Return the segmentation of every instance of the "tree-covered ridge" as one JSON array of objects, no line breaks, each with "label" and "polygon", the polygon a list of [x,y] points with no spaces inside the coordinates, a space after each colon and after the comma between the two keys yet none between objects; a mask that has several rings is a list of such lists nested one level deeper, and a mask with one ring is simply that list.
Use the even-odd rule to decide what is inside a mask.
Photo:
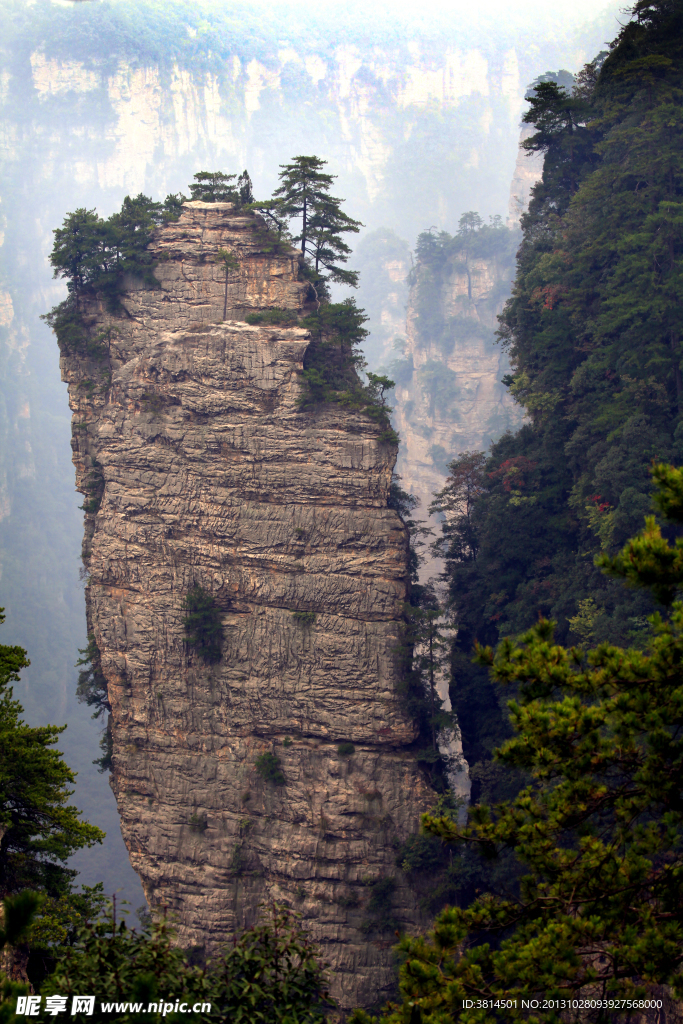
[{"label": "tree-covered ridge", "polygon": [[[556,620],[559,641],[644,643],[652,600],[648,593],[625,590],[600,575],[592,561],[602,547],[613,552],[638,529],[651,504],[648,469],[653,459],[683,460],[681,407],[683,199],[683,12],[673,0],[642,1],[608,53],[584,68],[571,94],[549,81],[537,86],[525,120],[535,129],[526,147],[545,152],[544,171],[525,216],[514,291],[501,319],[501,336],[514,370],[505,381],[530,418],[517,434],[503,436],[477,471],[480,494],[467,517],[449,518],[440,547],[446,558],[450,599],[460,627],[453,654],[453,697],[476,787],[494,785],[491,751],[507,733],[499,695],[483,670],[470,664],[473,642],[495,643],[501,636],[518,634],[541,613]],[[441,501],[457,499],[470,452],[456,459]]]}]

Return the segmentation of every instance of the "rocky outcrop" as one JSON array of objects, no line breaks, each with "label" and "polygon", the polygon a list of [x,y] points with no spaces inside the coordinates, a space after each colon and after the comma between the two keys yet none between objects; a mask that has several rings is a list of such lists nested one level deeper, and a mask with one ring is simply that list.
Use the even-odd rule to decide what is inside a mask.
[{"label": "rocky outcrop", "polygon": [[[366,416],[330,405],[302,412],[300,375],[310,338],[305,329],[249,326],[244,311],[271,307],[302,308],[306,286],[298,281],[298,252],[266,253],[260,218],[235,212],[230,204],[187,203],[179,222],[158,230],[154,243],[159,290],[126,282],[122,315],[111,316],[95,303],[88,310],[91,338],[100,338],[100,351],[61,358],[72,410],[77,486],[91,501],[86,519],[87,609],[108,687],[113,743],[112,780],[125,841],[154,913],[167,906],[177,916],[180,943],[213,948],[253,921],[263,900],[284,899],[300,911],[334,971],[334,992],[343,1007],[374,1003],[396,983],[391,934],[383,934],[368,909],[369,882],[392,875],[396,881],[390,916],[409,930],[421,922],[415,894],[395,865],[396,847],[419,828],[419,814],[434,800],[414,757],[415,730],[398,694],[400,625],[406,590],[407,532],[386,502],[396,450],[378,440],[382,427]],[[223,625],[223,651],[220,663],[206,666],[185,644],[183,601],[197,583],[217,600]],[[263,752],[275,752],[287,782],[278,786],[259,777],[254,760]],[[241,268],[228,278],[214,256],[222,246],[237,254]],[[340,741],[354,744],[355,754],[339,755]]]}]

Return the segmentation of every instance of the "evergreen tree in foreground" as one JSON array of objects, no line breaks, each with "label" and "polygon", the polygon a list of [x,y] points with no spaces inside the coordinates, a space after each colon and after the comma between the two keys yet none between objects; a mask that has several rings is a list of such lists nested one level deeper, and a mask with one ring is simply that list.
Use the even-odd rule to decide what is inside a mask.
[{"label": "evergreen tree in foreground", "polygon": [[[100,829],[80,820],[80,812],[68,802],[75,776],[53,747],[66,726],[29,727],[22,720],[23,707],[13,697],[11,683],[19,680],[19,671],[30,664],[22,647],[0,645],[0,898],[30,888],[57,896],[68,890],[71,879],[77,874],[64,865],[75,850],[101,842],[104,836]],[[0,608],[0,623],[5,620]]]},{"label": "evergreen tree in foreground", "polygon": [[[478,658],[504,687],[513,687],[519,696],[508,703],[515,735],[495,753],[501,766],[526,773],[527,783],[514,799],[491,806],[472,806],[467,827],[459,827],[452,817],[423,816],[424,831],[449,843],[476,848],[490,860],[512,850],[523,869],[518,894],[486,891],[465,908],[449,907],[439,914],[430,935],[401,941],[400,1003],[386,1008],[381,1024],[484,1024],[522,1020],[556,1023],[571,1020],[606,1022],[618,1019],[616,1000],[640,1001],[657,995],[656,986],[669,985],[678,999],[683,997],[683,640],[683,601],[675,598],[683,589],[683,539],[667,542],[653,516],[617,556],[602,555],[598,560],[604,571],[633,585],[652,590],[669,611],[651,616],[651,635],[644,651],[603,643],[591,651],[555,645],[552,622],[542,619],[515,642],[506,638],[496,651],[479,647]],[[683,470],[660,464],[653,468],[657,508],[676,527],[683,527]],[[579,1012],[561,1000],[592,999]],[[540,1009],[523,1008],[522,1000],[541,999]],[[372,1020],[364,1012],[356,1012],[356,1024]],[[561,1001],[544,1008],[543,999]]]},{"label": "evergreen tree in foreground", "polygon": [[[68,802],[75,776],[53,747],[66,726],[29,727],[22,719],[23,707],[13,699],[11,683],[19,681],[19,671],[29,665],[25,650],[17,646],[0,645],[0,898],[5,898],[6,906],[25,908],[33,895],[31,916],[39,915],[27,935],[28,919],[22,933],[22,945],[5,953],[5,963],[12,977],[36,981],[49,971],[76,930],[101,904],[101,887],[85,888],[81,894],[71,889],[77,872],[65,866],[69,857],[79,849],[102,842],[105,834],[96,827],[80,820],[80,812]],[[7,941],[13,944],[12,936],[17,929],[8,928]],[[0,624],[5,619],[0,608]]]}]

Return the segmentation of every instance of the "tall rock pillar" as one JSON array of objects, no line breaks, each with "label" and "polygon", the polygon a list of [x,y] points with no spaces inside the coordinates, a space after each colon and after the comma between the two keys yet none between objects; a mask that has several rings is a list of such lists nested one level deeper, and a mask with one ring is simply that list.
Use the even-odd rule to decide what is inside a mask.
[{"label": "tall rock pillar", "polygon": [[[86,496],[87,610],[111,704],[112,773],[124,838],[154,913],[167,906],[177,917],[180,944],[215,948],[254,921],[263,900],[285,900],[300,912],[334,971],[334,992],[343,1007],[374,1003],[394,985],[393,934],[381,934],[368,908],[369,881],[394,876],[393,918],[407,930],[421,923],[416,897],[395,864],[396,847],[419,827],[419,815],[434,799],[415,760],[415,730],[398,693],[400,625],[406,593],[407,539],[405,527],[386,503],[396,450],[379,440],[381,428],[367,416],[332,405],[303,411],[301,371],[310,338],[305,329],[249,326],[244,313],[271,307],[302,309],[306,285],[298,282],[298,253],[267,251],[262,220],[225,204],[187,203],[179,222],[159,229],[154,241],[158,290],[128,281],[115,317],[93,300],[86,314],[92,346],[62,356],[63,378],[69,383],[77,486]],[[223,645],[221,662],[209,666],[185,643],[185,595],[196,584],[213,596],[221,612]],[[263,780],[254,763],[263,751],[277,754],[286,784]],[[221,247],[237,254],[241,269],[228,275],[216,256]],[[341,742],[354,744],[353,755],[338,753]]]}]

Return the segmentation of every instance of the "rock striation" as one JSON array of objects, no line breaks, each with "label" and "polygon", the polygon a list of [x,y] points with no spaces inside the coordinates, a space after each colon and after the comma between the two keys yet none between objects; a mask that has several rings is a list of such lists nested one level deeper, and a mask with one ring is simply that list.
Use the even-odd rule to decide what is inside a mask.
[{"label": "rock striation", "polygon": [[[298,281],[298,252],[268,253],[261,220],[225,204],[186,203],[179,221],[158,230],[153,244],[159,289],[124,281],[123,313],[112,316],[94,300],[86,312],[91,337],[100,339],[100,351],[61,357],[73,418],[73,455],[79,488],[88,498],[84,547],[88,620],[99,650],[111,707],[112,773],[123,836],[154,913],[168,907],[177,917],[181,945],[214,948],[254,921],[263,900],[285,900],[299,910],[334,971],[334,993],[344,1009],[381,1000],[394,986],[393,933],[384,934],[368,908],[372,880],[395,878],[391,917],[408,930],[422,923],[416,896],[395,864],[396,852],[434,798],[415,760],[415,729],[399,696],[399,640],[407,574],[407,537],[402,521],[386,504],[396,450],[378,440],[381,429],[371,418],[332,405],[301,411],[301,373],[310,335],[302,328],[249,326],[244,312],[275,307],[303,309],[307,285]],[[212,594],[220,609],[224,638],[221,662],[208,666],[185,644],[183,601],[195,584]],[[278,786],[259,777],[254,760],[264,751],[277,754],[287,783]],[[221,247],[237,254],[241,268],[228,276],[215,256]],[[339,755],[341,741],[355,745],[353,755]]]}]

